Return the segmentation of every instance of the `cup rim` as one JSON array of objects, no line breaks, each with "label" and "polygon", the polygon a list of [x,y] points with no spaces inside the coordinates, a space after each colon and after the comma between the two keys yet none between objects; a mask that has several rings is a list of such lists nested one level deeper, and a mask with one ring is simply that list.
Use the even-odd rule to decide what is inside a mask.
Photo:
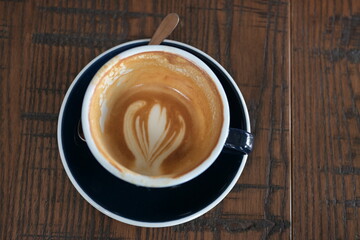
[{"label": "cup rim", "polygon": [[[204,214],[213,208],[224,199],[235,185],[243,171],[247,161],[248,155],[244,155],[242,162],[239,167],[236,175],[226,189],[211,203],[200,210],[188,216],[174,220],[162,222],[150,222],[134,220],[127,218],[107,210],[101,205],[94,201],[80,185],[75,178],[72,173],[67,162],[63,147],[61,132],[62,132],[62,121],[66,105],[73,89],[82,75],[101,58],[107,54],[117,49],[128,45],[140,43],[149,42],[150,39],[139,39],[120,44],[109,49],[96,57],[92,60],[84,67],[82,69],[71,83],[63,99],[62,106],[61,104],[58,120],[59,118],[57,129],[58,133],[57,137],[60,156],[64,169],[73,185],[83,198],[99,211],[108,216],[114,219],[134,226],[147,227],[170,227],[190,221]],[[215,60],[210,56],[199,49],[185,43],[172,40],[164,40],[164,42],[181,46],[193,51],[197,52],[208,59],[209,61],[213,63],[223,72],[234,87],[235,90],[238,94],[244,113],[245,126],[247,131],[251,132],[250,118],[245,100],[241,92],[236,83],[229,73]]]},{"label": "cup rim", "polygon": [[[208,169],[217,158],[221,152],[227,139],[230,123],[230,115],[229,106],[226,94],[219,80],[215,74],[204,62],[194,55],[181,49],[169,46],[161,45],[146,45],[129,49],[115,56],[105,63],[97,72],[91,81],[85,93],[82,106],[81,119],[84,135],[85,135],[86,143],[97,161],[108,171],[115,176],[132,184],[145,187],[153,187],[158,188],[175,186],[186,182],[196,177]],[[180,56],[190,61],[203,70],[209,75],[216,87],[221,99],[223,107],[223,120],[221,128],[220,135],[214,148],[211,150],[210,155],[197,166],[181,176],[174,178],[169,177],[149,176],[139,174],[125,167],[120,164],[116,167],[107,160],[96,145],[90,130],[89,114],[91,98],[102,75],[110,69],[117,63],[123,59],[140,53],[150,52],[152,51],[161,51],[166,52]]]}]

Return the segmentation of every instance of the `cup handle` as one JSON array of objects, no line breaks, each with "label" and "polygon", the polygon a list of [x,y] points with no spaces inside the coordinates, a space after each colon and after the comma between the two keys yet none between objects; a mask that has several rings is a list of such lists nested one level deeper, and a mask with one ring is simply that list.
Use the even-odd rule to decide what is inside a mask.
[{"label": "cup handle", "polygon": [[225,145],[226,148],[235,150],[240,152],[244,154],[249,154],[252,150],[253,148],[254,136],[250,133],[241,129],[234,128],[230,128],[228,136]]}]

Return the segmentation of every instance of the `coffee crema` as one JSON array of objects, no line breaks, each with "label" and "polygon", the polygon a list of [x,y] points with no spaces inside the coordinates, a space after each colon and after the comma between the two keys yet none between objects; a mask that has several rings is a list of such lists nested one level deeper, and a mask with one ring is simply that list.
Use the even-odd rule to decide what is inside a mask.
[{"label": "coffee crema", "polygon": [[140,53],[123,59],[118,59],[116,63],[110,61],[111,67],[104,66],[95,76],[100,78],[96,86],[91,101],[89,116],[91,133],[97,147],[105,158],[114,166],[121,171],[131,170],[142,175],[164,177],[178,177],[194,169],[210,156],[219,139],[223,122],[223,104],[219,93],[210,76],[196,65],[179,55],[158,51]]}]

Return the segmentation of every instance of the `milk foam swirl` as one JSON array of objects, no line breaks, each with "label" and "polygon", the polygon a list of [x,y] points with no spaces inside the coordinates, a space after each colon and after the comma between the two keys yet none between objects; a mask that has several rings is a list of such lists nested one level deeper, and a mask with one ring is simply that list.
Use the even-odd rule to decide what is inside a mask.
[{"label": "milk foam swirl", "polygon": [[[159,168],[164,160],[179,147],[184,138],[186,129],[184,120],[182,116],[178,114],[177,119],[171,119],[171,116],[167,114],[167,108],[155,103],[147,114],[143,114],[143,108],[148,104],[144,101],[136,101],[129,106],[125,113],[123,122],[124,128],[124,135],[127,146],[133,154],[135,158],[135,165],[144,165],[146,162],[148,168],[159,169]],[[181,126],[177,129],[173,127],[173,126],[176,121],[178,126]]]}]

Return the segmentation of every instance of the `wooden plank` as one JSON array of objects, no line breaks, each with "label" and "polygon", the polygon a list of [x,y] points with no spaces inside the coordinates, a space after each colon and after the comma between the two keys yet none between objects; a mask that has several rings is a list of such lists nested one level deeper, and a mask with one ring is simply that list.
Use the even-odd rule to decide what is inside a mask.
[{"label": "wooden plank", "polygon": [[291,10],[292,18],[291,22],[292,36],[291,40],[292,80],[292,203],[293,239],[360,239],[359,211],[360,181],[359,173],[360,159],[360,144],[359,140],[360,124],[360,24],[360,2],[356,0],[342,1],[325,1],[297,0],[292,2]]},{"label": "wooden plank", "polygon": [[[290,232],[290,189],[289,172],[290,168],[289,31],[289,1],[242,0],[178,1],[44,1],[0,1],[0,122],[0,213],[0,239],[200,239],[288,239]],[[133,227],[116,221],[102,214],[85,201],[71,184],[64,171],[57,151],[56,132],[56,117],[67,88],[80,70],[91,60],[106,49],[126,41],[150,37],[163,17],[170,12],[178,12],[181,18],[181,24],[169,38],[190,44],[208,53],[222,64],[232,75],[242,91],[249,108],[252,129],[256,137],[255,150],[250,156],[243,174],[234,189],[222,202],[207,214],[191,222],[177,226],[159,229]]]}]

